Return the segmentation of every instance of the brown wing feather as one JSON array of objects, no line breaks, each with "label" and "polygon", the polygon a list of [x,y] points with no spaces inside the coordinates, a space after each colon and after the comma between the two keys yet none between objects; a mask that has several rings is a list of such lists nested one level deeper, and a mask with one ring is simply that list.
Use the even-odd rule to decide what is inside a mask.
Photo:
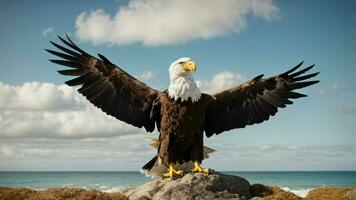
[{"label": "brown wing feather", "polygon": [[147,131],[151,132],[155,129],[154,119],[150,119],[150,113],[154,99],[158,96],[160,92],[147,86],[127,73],[117,66],[113,64],[103,56],[99,54],[99,58],[94,57],[85,52],[72,42],[67,35],[67,41],[58,35],[59,39],[67,46],[62,46],[52,42],[50,42],[62,52],[45,49],[50,53],[64,60],[49,60],[52,62],[57,64],[66,66],[72,69],[60,70],[58,72],[63,75],[75,76],[77,77],[66,82],[67,85],[72,86],[82,85],[78,90],[78,91],[88,99],[92,103],[106,113],[117,118],[118,119],[137,127],[144,127]]},{"label": "brown wing feather", "polygon": [[307,96],[293,91],[294,90],[309,86],[319,82],[320,81],[304,81],[315,76],[320,72],[306,75],[300,76],[315,66],[313,65],[302,70],[295,72],[302,64],[302,62],[290,70],[284,73],[266,79],[262,79],[263,75],[258,76],[251,80],[244,83],[237,87],[232,88],[213,95],[204,95],[204,97],[208,99],[209,105],[207,109],[205,125],[205,132],[207,137],[236,128],[242,128],[249,125],[260,123],[269,119],[269,117],[275,115],[279,108],[284,108],[286,105],[294,103],[289,99],[295,99]]}]

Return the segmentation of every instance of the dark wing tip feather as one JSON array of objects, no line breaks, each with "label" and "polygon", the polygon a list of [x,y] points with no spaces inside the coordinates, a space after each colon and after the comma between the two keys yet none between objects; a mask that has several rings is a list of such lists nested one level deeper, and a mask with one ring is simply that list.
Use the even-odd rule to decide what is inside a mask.
[{"label": "dark wing tip feather", "polygon": [[59,64],[59,62],[63,61],[61,60],[51,59],[47,59],[51,62],[54,63]]},{"label": "dark wing tip feather", "polygon": [[297,65],[291,69],[283,73],[282,75],[287,75],[299,68],[304,62],[303,60],[302,62],[301,62]]},{"label": "dark wing tip feather", "polygon": [[57,35],[58,39],[70,47],[73,47],[71,48],[75,49],[71,44],[59,35]]},{"label": "dark wing tip feather", "polygon": [[72,43],[73,43],[68,34],[67,32],[66,34],[65,34],[67,39]]},{"label": "dark wing tip feather", "polygon": [[288,85],[291,90],[299,89],[302,88],[315,84],[321,82],[318,80],[314,80],[316,81],[311,81],[299,82],[289,83]]},{"label": "dark wing tip feather", "polygon": [[[150,105],[156,97],[150,93],[151,96],[147,97],[145,93],[155,91],[156,96],[159,92],[140,84],[134,80],[130,80],[131,77],[124,71],[119,69],[123,73],[119,74],[111,70],[117,67],[102,55],[98,55],[102,60],[94,57],[84,51],[73,42],[67,34],[61,36],[57,34],[58,40],[58,44],[54,42],[49,41],[57,50],[44,49],[49,53],[59,57],[60,58],[49,59],[50,62],[69,67],[74,69],[57,70],[59,74],[69,76],[76,76],[64,83],[70,86],[81,86],[81,88],[77,91],[82,94],[94,105],[106,113],[110,115],[137,127],[145,127],[147,131],[153,132],[155,125],[153,120],[149,119]],[[116,84],[114,79],[125,79],[125,84]],[[131,94],[134,87],[136,89],[135,94]]]},{"label": "dark wing tip feather", "polygon": [[262,75],[256,76],[256,77],[251,80],[254,81],[261,79],[264,75],[265,74],[260,74]]},{"label": "dark wing tip feather", "polygon": [[53,54],[54,55],[58,55],[60,53],[53,50],[47,49],[44,50],[47,51],[49,53]]},{"label": "dark wing tip feather", "polygon": [[45,51],[51,54],[55,54],[53,52],[55,51],[48,49],[44,49]]},{"label": "dark wing tip feather", "polygon": [[288,98],[295,99],[296,99],[304,97],[308,97],[307,96],[306,94],[298,93],[293,91],[289,91],[288,94],[289,94]]},{"label": "dark wing tip feather", "polygon": [[63,60],[49,59],[50,62],[61,65],[73,68],[82,68],[82,65],[78,63],[71,61]]},{"label": "dark wing tip feather", "polygon": [[[219,93],[213,96],[218,99],[218,103],[229,104],[231,109],[227,112],[221,108],[225,108],[225,105],[221,105],[220,111],[225,113],[214,116],[210,116],[215,119],[211,122],[208,122],[209,124],[205,130],[207,137],[235,128],[242,128],[248,125],[259,123],[267,120],[278,112],[278,108],[283,108],[290,104],[294,104],[292,100],[308,96],[294,91],[293,90],[302,88],[321,82],[318,80],[311,80],[311,78],[315,77],[321,72],[316,72],[308,74],[303,74],[314,67],[315,65],[300,69],[304,61],[302,61],[291,69],[281,74],[262,80],[260,84],[251,85],[251,87],[245,87],[240,90],[230,90]],[[243,90],[243,94],[239,97],[240,99],[238,104],[232,102],[228,99],[237,92],[241,92]],[[257,81],[263,77],[263,75],[258,75],[249,82]],[[229,119],[233,117],[239,119],[233,122]],[[234,104],[234,108],[231,104]]]},{"label": "dark wing tip feather", "polygon": [[49,41],[52,45],[58,48],[58,46],[61,46],[56,43],[52,41]]},{"label": "dark wing tip feather", "polygon": [[71,76],[79,76],[85,73],[83,70],[79,69],[70,69],[68,70],[58,70],[57,72],[62,75]]},{"label": "dark wing tip feather", "polygon": [[69,42],[74,46],[80,49],[70,38],[66,32],[66,37]]},{"label": "dark wing tip feather", "polygon": [[75,61],[79,60],[77,58],[70,55],[66,54],[51,50],[47,49],[45,49],[46,51],[54,55],[67,60]]},{"label": "dark wing tip feather", "polygon": [[316,65],[314,64],[310,66],[303,69],[292,74],[289,74],[289,76],[293,78],[298,76],[308,71],[314,67]]},{"label": "dark wing tip feather", "polygon": [[79,52],[84,55],[90,55],[88,54],[84,51],[81,49],[76,45],[72,42],[68,36],[69,35],[66,35],[68,40],[69,41],[67,41],[60,36],[58,34],[57,36],[63,43],[72,48],[78,52]]},{"label": "dark wing tip feather", "polygon": [[62,42],[65,41],[60,35],[57,35],[57,38],[61,40]]},{"label": "dark wing tip feather", "polygon": [[78,57],[80,57],[82,56],[78,53],[74,51],[64,47],[55,43],[51,41],[49,42],[57,48],[63,51],[64,52],[68,53],[70,55]]},{"label": "dark wing tip feather", "polygon": [[315,72],[317,73],[314,73],[306,75],[293,78],[293,81],[300,81],[312,78],[318,75],[320,72]]}]

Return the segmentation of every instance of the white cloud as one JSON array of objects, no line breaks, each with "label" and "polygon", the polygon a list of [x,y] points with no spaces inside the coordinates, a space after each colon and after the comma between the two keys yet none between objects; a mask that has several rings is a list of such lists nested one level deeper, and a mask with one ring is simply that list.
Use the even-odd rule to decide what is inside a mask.
[{"label": "white cloud", "polygon": [[24,159],[41,158],[52,158],[59,159],[57,158],[77,159],[84,158],[91,159],[89,158],[101,159],[126,158],[130,156],[147,154],[147,151],[152,150],[151,153],[153,153],[154,149],[150,147],[147,139],[145,138],[146,134],[136,134],[134,135],[127,135],[116,138],[86,139],[71,140],[45,139],[36,139],[36,141],[33,139],[17,139],[17,141],[9,140],[7,144],[0,144],[0,160]]},{"label": "white cloud", "polygon": [[147,133],[143,134],[134,134],[111,138],[93,138],[65,140],[59,139],[20,138],[4,139],[0,140],[0,170],[71,170],[69,171],[78,170],[111,170],[137,170],[153,157],[156,151],[148,145],[149,143],[145,137]]},{"label": "white cloud", "polygon": [[4,160],[10,158],[14,155],[13,152],[12,147],[11,149],[8,145],[4,145],[0,144],[0,160]]},{"label": "white cloud", "polygon": [[126,44],[139,43],[149,46],[163,45],[183,43],[195,39],[207,39],[222,36],[233,33],[238,33],[246,27],[246,17],[250,15],[269,21],[273,20],[277,15],[279,10],[272,0],[227,0],[223,1],[209,0],[197,0],[193,1],[187,0],[153,0],[149,1],[141,0],[132,0],[125,6],[120,7],[113,17],[102,9],[98,9],[90,12],[83,12],[77,16],[75,24],[76,31],[75,33],[78,38],[83,41],[89,41],[95,44],[100,44],[104,43],[122,45]]},{"label": "white cloud", "polygon": [[226,170],[287,170],[285,169],[292,170],[348,170],[353,169],[356,163],[353,155],[356,153],[356,143],[344,144],[337,144],[333,145],[329,144],[275,144],[255,145],[237,144],[226,140],[217,147],[215,143],[210,144],[216,151],[207,162],[209,167],[218,168],[222,167]]},{"label": "white cloud", "polygon": [[348,107],[341,107],[343,108],[339,108],[338,107],[337,112],[344,113],[356,113],[356,108]]},{"label": "white cloud", "polygon": [[50,27],[46,28],[46,29],[42,31],[42,35],[45,36],[46,36],[51,33],[53,33],[54,29],[54,27]]},{"label": "white cloud", "polygon": [[[28,138],[4,139],[0,141],[0,169],[23,170],[130,170],[137,170],[147,162],[157,152],[153,148],[149,147],[145,136],[153,136],[146,134],[133,134],[112,138],[92,138],[67,140]],[[204,161],[204,166],[210,167],[221,170],[254,170],[309,169],[314,169],[325,170],[337,163],[339,168],[333,169],[351,169],[355,164],[354,154],[356,153],[356,144],[352,143],[348,144],[329,145],[325,144],[280,144],[250,145],[219,139],[221,142],[206,140],[207,145],[217,150],[212,155],[210,159]]]},{"label": "white cloud", "polygon": [[28,137],[43,138],[76,138],[99,137],[111,137],[133,133],[141,132],[141,130],[126,124],[112,117],[107,115],[92,105],[73,88],[63,85],[58,86],[50,83],[40,83],[36,82],[26,83],[20,86],[13,86],[4,84],[0,82],[0,138]]},{"label": "white cloud", "polygon": [[0,81],[0,110],[19,110],[23,111],[32,110],[42,110],[46,111],[51,110],[76,110],[84,108],[85,104],[85,99],[81,96],[80,96],[76,90],[65,85],[58,86],[50,83],[30,82],[25,83],[20,86],[13,86],[5,84]]},{"label": "white cloud", "polygon": [[198,86],[201,90],[202,92],[206,92],[211,94],[222,91],[229,88],[237,86],[247,80],[240,74],[235,74],[228,71],[224,71],[215,75],[214,75],[212,79],[208,81],[202,80],[200,80],[196,81]]},{"label": "white cloud", "polygon": [[145,82],[153,80],[153,79],[156,75],[157,73],[153,71],[144,71],[143,74],[142,74],[137,78],[143,82]]},{"label": "white cloud", "polygon": [[337,95],[338,94],[341,92],[349,92],[350,90],[354,90],[354,88],[350,87],[349,88],[347,84],[341,84],[337,82],[332,82],[334,83],[328,83],[328,85],[324,86],[324,88],[317,90],[317,93],[321,96]]},{"label": "white cloud", "polygon": [[332,84],[327,87],[326,87],[323,89],[321,89],[317,90],[317,93],[321,96],[323,96],[335,94],[339,88],[339,83],[337,82],[333,82]]}]

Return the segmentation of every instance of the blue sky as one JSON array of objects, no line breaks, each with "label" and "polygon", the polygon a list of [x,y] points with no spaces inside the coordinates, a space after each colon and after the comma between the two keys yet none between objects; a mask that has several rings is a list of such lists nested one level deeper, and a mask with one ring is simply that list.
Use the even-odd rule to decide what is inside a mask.
[{"label": "blue sky", "polygon": [[[266,5],[273,5],[277,10],[269,10],[273,15],[253,13],[250,9],[244,17],[244,24],[242,28],[232,29],[227,28],[223,33],[204,37],[198,34],[194,38],[186,39],[190,34],[178,36],[161,36],[173,39],[161,43],[145,44],[145,40],[139,37],[132,42],[120,39],[98,42],[91,36],[86,37],[80,34],[76,21],[82,12],[93,13],[98,9],[103,9],[105,16],[114,16],[118,9],[127,8],[128,1],[64,1],[60,2],[38,1],[2,1],[0,8],[0,23],[1,27],[0,44],[0,86],[12,91],[21,90],[26,82],[50,83],[57,87],[67,79],[55,73],[59,67],[47,62],[52,57],[43,50],[51,47],[48,40],[57,41],[56,34],[69,33],[74,41],[91,54],[101,53],[133,75],[145,79],[150,86],[163,90],[168,87],[168,65],[179,57],[189,56],[198,63],[198,71],[194,76],[196,80],[212,84],[213,77],[225,72],[242,79],[249,79],[262,73],[268,76],[284,72],[304,59],[305,66],[316,64],[314,71],[321,71],[319,76],[320,84],[301,90],[309,97],[297,101],[291,106],[280,111],[275,117],[264,123],[228,132],[205,140],[207,144],[218,150],[205,165],[222,170],[356,170],[356,136],[355,132],[356,106],[356,86],[353,81],[356,74],[356,17],[354,1],[308,1],[267,1]],[[95,137],[52,137],[50,131],[39,136],[26,130],[22,132],[9,128],[8,121],[28,119],[21,115],[21,105],[18,111],[13,107],[6,106],[7,102],[2,101],[0,121],[5,130],[0,136],[0,159],[5,160],[0,165],[0,170],[81,170],[82,164],[89,165],[86,170],[128,170],[137,169],[154,154],[153,150],[136,148],[146,152],[132,157],[132,161],[124,162],[125,156],[115,154],[108,160],[78,155],[75,159],[70,156],[61,155],[61,165],[47,158],[56,154],[53,149],[59,148],[56,144],[71,152],[78,151],[77,147],[82,144],[81,153],[88,149],[95,148],[102,153],[106,139],[111,140],[132,142],[145,133],[122,135],[95,133]],[[122,150],[118,142],[104,149],[111,152]],[[180,27],[188,32],[196,26],[193,13],[190,27]],[[47,97],[28,94],[29,101]],[[36,148],[40,153],[36,161],[36,153],[28,153],[27,150]],[[32,161],[27,163],[14,154],[21,154]],[[173,13],[188,12],[183,8],[176,8]],[[30,112],[40,112],[23,107],[32,116]],[[148,17],[144,23],[155,23]],[[140,35],[155,34],[149,30]],[[104,27],[104,24],[93,25],[98,28]],[[15,137],[8,130],[15,130]],[[95,139],[102,142],[95,146]],[[237,26],[241,25],[239,19],[236,19]],[[131,24],[130,19],[123,24]],[[202,4],[202,9],[208,6]],[[172,18],[172,23],[178,23]],[[148,73],[149,77],[143,78]]]}]

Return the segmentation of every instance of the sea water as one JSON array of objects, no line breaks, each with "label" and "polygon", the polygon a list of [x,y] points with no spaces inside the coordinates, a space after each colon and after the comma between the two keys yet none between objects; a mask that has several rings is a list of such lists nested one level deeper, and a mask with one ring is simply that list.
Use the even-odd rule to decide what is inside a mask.
[{"label": "sea water", "polygon": [[226,174],[230,174],[240,176],[246,178],[251,184],[256,183],[260,183],[273,186],[278,186],[287,191],[293,192],[295,194],[302,197],[306,196],[311,189],[322,187],[349,187],[356,186],[356,171],[294,171],[284,172],[225,172]]},{"label": "sea water", "polygon": [[[39,190],[51,187],[77,187],[87,189],[97,189],[106,192],[116,192],[128,186],[140,185],[153,179],[151,179],[138,172],[0,172],[0,187],[24,187]],[[290,191],[302,197],[306,195],[311,189],[319,187],[347,187],[356,186],[356,171],[334,171],[312,172],[239,172],[229,171],[227,172],[220,172],[222,173],[240,176],[246,178],[251,184],[260,183],[268,185],[279,186],[285,190]]]}]

